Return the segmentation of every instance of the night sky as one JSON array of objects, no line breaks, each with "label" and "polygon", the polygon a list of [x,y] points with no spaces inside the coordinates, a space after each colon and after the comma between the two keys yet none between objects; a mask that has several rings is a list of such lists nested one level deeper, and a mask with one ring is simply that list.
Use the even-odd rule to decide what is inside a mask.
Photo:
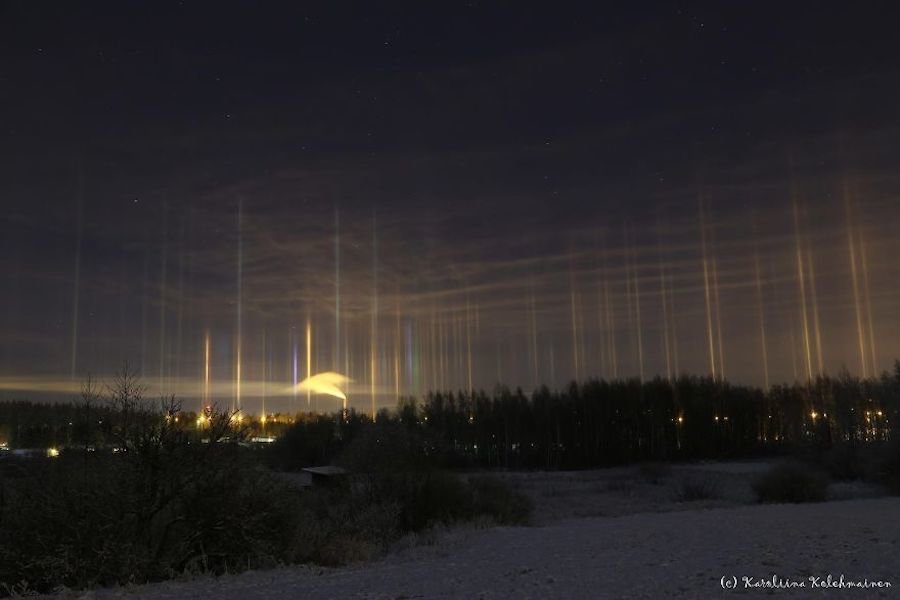
[{"label": "night sky", "polygon": [[[308,399],[292,387],[311,373],[334,371],[350,376],[349,405],[365,410],[433,389],[562,386],[572,379],[710,374],[751,385],[805,380],[822,372],[873,376],[900,356],[900,171],[900,61],[890,3],[647,3],[624,8],[539,3],[15,2],[0,2],[0,394],[4,397],[72,396],[86,376],[107,377],[126,360],[142,374],[150,392],[241,405],[248,411],[305,409]],[[335,398],[313,396],[314,408],[332,410]]]}]

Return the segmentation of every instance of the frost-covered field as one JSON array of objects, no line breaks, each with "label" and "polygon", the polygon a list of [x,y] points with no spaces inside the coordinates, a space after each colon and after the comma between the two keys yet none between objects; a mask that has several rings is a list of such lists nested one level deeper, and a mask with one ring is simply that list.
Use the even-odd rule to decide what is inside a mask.
[{"label": "frost-covered field", "polygon": [[[438,535],[433,544],[411,545],[376,562],[337,569],[295,567],[209,579],[205,578],[78,594],[72,597],[173,599],[208,598],[221,600],[267,598],[706,598],[726,595],[792,597],[900,597],[900,498],[869,498],[800,505],[746,505],[748,475],[757,469],[752,467],[681,467],[661,474],[625,469],[578,473],[510,474],[538,502],[537,526],[524,528],[458,529]],[[682,475],[693,479],[698,472],[714,474],[716,498],[689,502],[677,501]],[[813,589],[814,583],[822,584],[830,574],[834,580],[891,582],[891,589]],[[773,582],[784,586],[804,584],[805,588],[767,590],[759,587]],[[723,590],[722,583],[737,582],[737,591]],[[596,516],[574,516],[589,512],[593,504]],[[850,490],[866,494],[871,490]]]}]

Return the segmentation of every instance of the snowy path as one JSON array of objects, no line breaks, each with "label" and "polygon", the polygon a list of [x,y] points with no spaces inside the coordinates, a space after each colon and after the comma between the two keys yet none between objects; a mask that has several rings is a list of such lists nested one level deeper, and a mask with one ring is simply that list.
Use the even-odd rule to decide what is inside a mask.
[{"label": "snowy path", "polygon": [[[664,598],[756,597],[900,597],[900,497],[806,505],[775,505],[631,515],[621,517],[568,520],[534,528],[502,528],[464,532],[429,547],[421,547],[379,562],[342,569],[324,570],[296,567],[219,578],[157,584],[128,590],[105,590],[87,593],[86,598],[210,599],[233,600],[288,598]],[[722,590],[721,577],[737,577],[738,587],[743,588],[742,576],[810,583],[809,576],[827,576],[890,581],[891,589]]]}]

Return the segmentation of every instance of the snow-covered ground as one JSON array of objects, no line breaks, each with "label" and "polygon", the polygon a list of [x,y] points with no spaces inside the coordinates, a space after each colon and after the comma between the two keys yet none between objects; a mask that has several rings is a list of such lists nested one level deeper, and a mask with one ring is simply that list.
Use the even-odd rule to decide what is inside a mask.
[{"label": "snow-covered ground", "polygon": [[[805,582],[807,589],[776,589],[773,594],[791,597],[900,597],[900,497],[805,505],[775,505],[636,514],[619,517],[566,520],[538,527],[471,530],[449,535],[435,545],[393,555],[380,562],[341,569],[286,568],[238,575],[88,593],[87,598],[199,599],[356,598],[705,598],[734,594],[766,596],[767,589],[744,588],[744,576],[758,582],[780,578],[780,582]],[[893,583],[890,589],[811,589],[811,577],[826,578],[830,573],[835,579],[881,581]],[[726,584],[737,578],[738,592],[722,590],[723,576]]]},{"label": "snow-covered ground", "polygon": [[[900,597],[900,498],[869,498],[800,505],[746,505],[748,475],[758,468],[705,467],[676,467],[659,481],[633,469],[570,473],[535,473],[507,475],[538,502],[536,527],[464,528],[442,533],[429,545],[412,545],[379,561],[337,569],[290,567],[211,579],[205,578],[74,594],[69,597],[173,599],[374,598],[706,598],[732,595],[802,597]],[[698,473],[716,473],[718,499],[680,503],[672,499],[681,479]],[[843,589],[812,587],[831,575],[833,580],[890,582],[891,588]],[[804,586],[792,589],[756,587],[770,584]]]}]

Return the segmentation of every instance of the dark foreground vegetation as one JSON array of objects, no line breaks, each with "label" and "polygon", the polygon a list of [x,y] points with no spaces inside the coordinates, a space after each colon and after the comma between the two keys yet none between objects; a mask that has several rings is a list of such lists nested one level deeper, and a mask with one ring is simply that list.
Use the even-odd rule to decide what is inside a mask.
[{"label": "dark foreground vegetation", "polygon": [[76,410],[89,415],[96,428],[81,422],[81,437],[53,458],[19,458],[7,455],[0,463],[0,595],[151,581],[189,573],[220,573],[299,562],[335,565],[376,556],[401,536],[437,525],[480,518],[496,523],[525,524],[532,509],[527,499],[499,481],[486,476],[467,477],[439,469],[427,454],[420,451],[422,439],[390,418],[372,425],[342,445],[336,460],[347,467],[351,474],[328,485],[301,488],[266,466],[266,452],[247,443],[249,429],[231,414],[210,410],[198,424],[188,424],[174,399],[153,403],[144,401],[140,382],[125,370],[104,396],[89,392]]},{"label": "dark foreground vegetation", "polygon": [[[640,462],[645,477],[654,478],[669,461],[786,455],[796,461],[757,478],[753,488],[763,503],[825,500],[829,480],[873,480],[900,494],[900,453],[893,425],[900,419],[900,362],[892,373],[873,379],[821,377],[807,385],[777,386],[765,391],[706,378],[682,377],[675,381],[589,381],[555,393],[543,387],[530,396],[500,387],[493,393],[432,393],[420,403],[404,399],[396,411],[379,413],[375,420],[353,411],[328,415],[299,414],[288,420],[263,422],[212,409],[200,415],[183,411],[174,398],[146,401],[139,380],[125,369],[102,395],[88,382],[80,401],[68,405],[0,404],[0,440],[15,448],[55,448],[56,458],[16,458],[8,450],[0,463],[0,594],[150,581],[190,573],[218,573],[297,562],[333,565],[378,555],[402,536],[441,524],[484,518],[497,523],[528,523],[531,510],[530,500],[502,481],[479,473],[496,468],[567,469]],[[325,463],[343,466],[350,474],[320,486],[300,488],[285,473]],[[716,493],[704,480],[687,481],[677,493],[682,501],[710,498]],[[247,443],[254,437],[275,430],[279,440],[269,445]]]}]

